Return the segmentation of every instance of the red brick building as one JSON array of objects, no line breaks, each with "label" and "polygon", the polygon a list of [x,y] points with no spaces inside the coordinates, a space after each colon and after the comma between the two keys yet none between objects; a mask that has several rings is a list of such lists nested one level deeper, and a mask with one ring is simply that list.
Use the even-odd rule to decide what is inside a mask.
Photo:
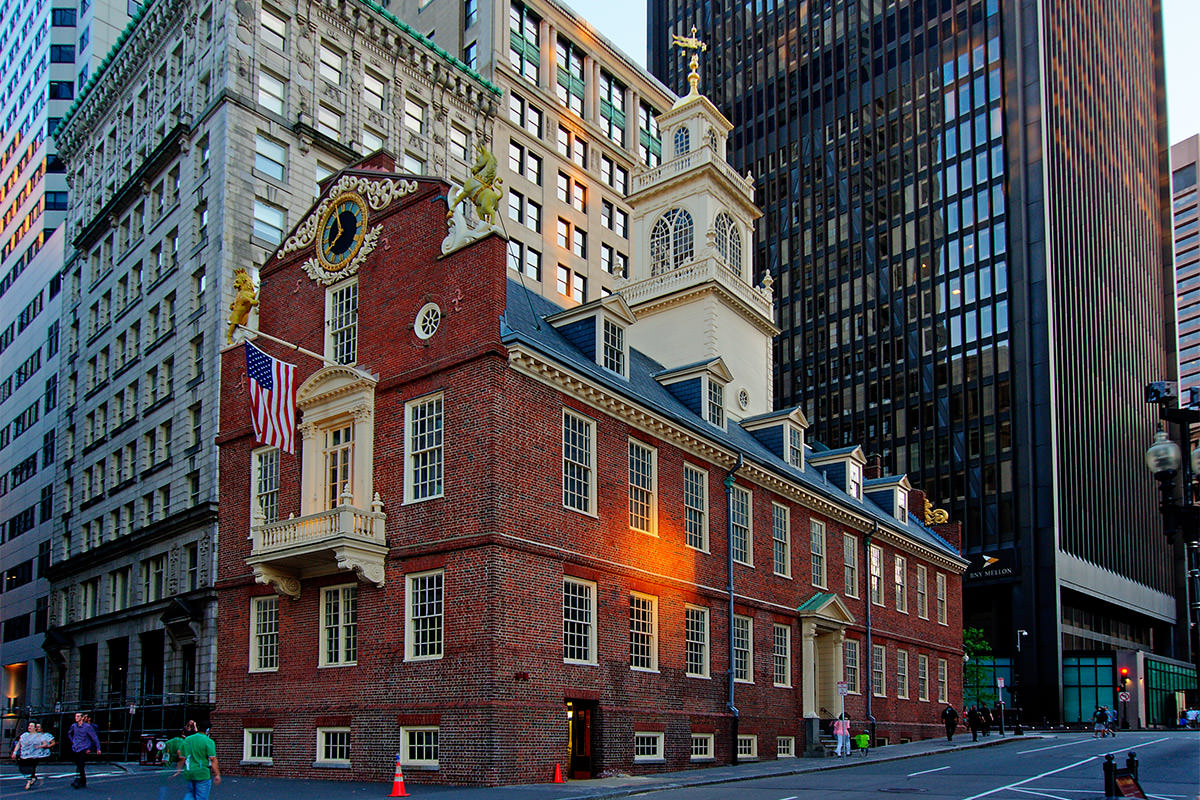
[{"label": "red brick building", "polygon": [[607,771],[652,772],[740,760],[798,756],[818,748],[816,730],[839,712],[838,681],[847,682],[846,710],[857,734],[873,713],[878,741],[936,736],[942,701],[961,703],[960,559],[952,526],[938,535],[908,510],[924,500],[903,478],[872,476],[860,447],[831,450],[803,440],[807,422],[799,409],[770,410],[771,288],[742,278],[755,211],[744,182],[723,161],[728,126],[705,99],[691,94],[662,119],[677,156],[634,182],[633,278],[616,294],[564,310],[523,288],[501,235],[490,235],[444,254],[447,185],[395,174],[384,153],[328,179],[321,199],[262,272],[258,330],[327,357],[329,364],[259,337],[262,350],[297,364],[299,441],[295,456],[254,443],[242,347],[228,348],[222,362],[219,594],[221,647],[214,735],[226,772],[387,780],[399,750],[408,781],[497,784],[548,781],[557,765],[578,778]]}]

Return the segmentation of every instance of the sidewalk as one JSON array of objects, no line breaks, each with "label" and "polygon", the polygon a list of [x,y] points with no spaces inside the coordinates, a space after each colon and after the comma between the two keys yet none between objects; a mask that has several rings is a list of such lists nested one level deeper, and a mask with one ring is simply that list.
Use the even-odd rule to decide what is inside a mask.
[{"label": "sidewalk", "polygon": [[[721,766],[643,776],[620,776],[556,784],[548,783],[487,788],[427,785],[408,781],[405,786],[410,796],[475,800],[584,800],[627,797],[658,790],[715,785],[756,778],[791,775],[830,769],[844,769],[874,763],[914,758],[973,748],[994,746],[1043,738],[1042,734],[1027,734],[1021,737],[992,735],[973,743],[969,734],[958,733],[951,744],[942,739],[931,739],[873,749],[865,757],[857,751],[847,758],[796,758],[744,763],[736,766]],[[214,794],[224,800],[282,800],[318,796],[323,800],[363,800],[387,796],[391,784],[240,777],[228,775]],[[125,794],[159,781],[157,770],[132,763],[93,764],[89,771],[89,788],[96,788],[103,797],[111,796],[106,792],[123,785]],[[57,797],[62,792],[71,792],[67,785],[73,770],[67,764],[57,764],[45,772],[54,776],[44,797]],[[118,778],[118,784],[105,784],[105,778]]]}]

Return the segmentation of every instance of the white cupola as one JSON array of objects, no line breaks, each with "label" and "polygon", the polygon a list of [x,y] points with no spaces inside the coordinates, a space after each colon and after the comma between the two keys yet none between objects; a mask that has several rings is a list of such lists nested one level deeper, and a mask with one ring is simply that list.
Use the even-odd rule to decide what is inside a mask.
[{"label": "white cupola", "polygon": [[[635,175],[629,200],[632,210],[633,251],[628,281],[619,290],[639,322],[630,328],[630,344],[664,364],[699,363],[723,357],[732,375],[728,395],[738,400],[728,409],[735,420],[772,411],[773,339],[779,332],[773,321],[773,300],[769,276],[762,285],[754,285],[751,249],[754,221],[763,214],[753,201],[753,180],[738,174],[725,160],[727,138],[733,126],[699,90],[698,59],[692,56],[691,91],[659,118],[666,160],[661,165]],[[697,50],[704,46],[693,38],[676,37],[676,43]]]}]

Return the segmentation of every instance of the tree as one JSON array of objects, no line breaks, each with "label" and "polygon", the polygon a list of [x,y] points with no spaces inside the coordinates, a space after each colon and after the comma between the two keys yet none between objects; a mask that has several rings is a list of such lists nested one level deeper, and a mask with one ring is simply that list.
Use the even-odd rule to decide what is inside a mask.
[{"label": "tree", "polygon": [[991,646],[981,628],[965,628],[963,636],[964,653],[967,657],[963,672],[963,687],[964,703],[969,705],[984,704],[990,706],[996,702],[997,696],[994,686],[995,669]]}]

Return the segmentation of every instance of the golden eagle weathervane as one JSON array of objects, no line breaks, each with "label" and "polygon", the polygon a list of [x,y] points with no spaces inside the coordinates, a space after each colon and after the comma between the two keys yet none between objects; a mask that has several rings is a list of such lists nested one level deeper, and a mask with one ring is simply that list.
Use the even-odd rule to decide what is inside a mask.
[{"label": "golden eagle weathervane", "polygon": [[696,36],[697,28],[692,25],[691,36],[685,36],[678,34],[672,34],[672,45],[680,48],[685,51],[692,50],[689,65],[691,70],[688,79],[691,89],[690,94],[698,94],[698,86],[700,78],[698,73],[699,63],[699,53],[707,51],[707,44]]}]

